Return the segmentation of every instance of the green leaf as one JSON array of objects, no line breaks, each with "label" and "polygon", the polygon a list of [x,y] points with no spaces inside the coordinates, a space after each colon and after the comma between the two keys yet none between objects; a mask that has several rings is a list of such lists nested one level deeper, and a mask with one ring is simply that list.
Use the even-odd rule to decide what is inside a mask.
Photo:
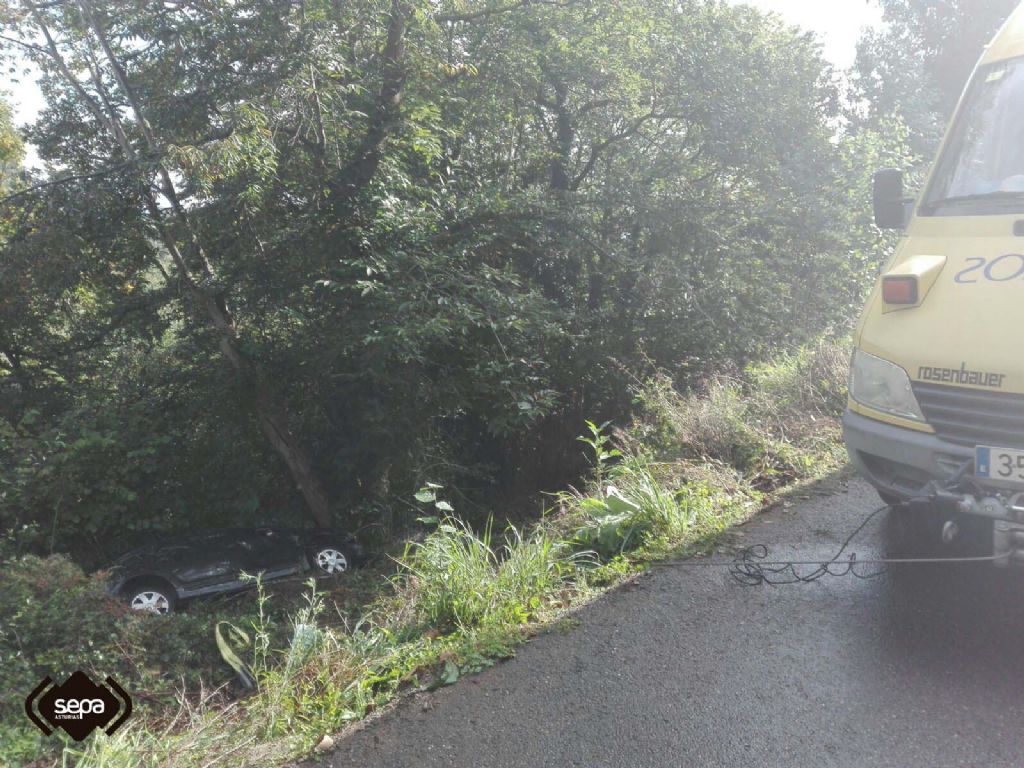
[{"label": "green leaf", "polygon": [[625,498],[619,490],[613,486],[609,486],[606,491],[605,503],[610,513],[617,515],[631,515],[640,512],[640,507],[633,502]]},{"label": "green leaf", "polygon": [[444,670],[441,679],[442,685],[451,685],[458,681],[461,675],[459,667],[452,660],[446,660]]},{"label": "green leaf", "polygon": [[215,626],[215,640],[222,657],[236,673],[245,687],[250,688],[254,686],[256,681],[251,669],[238,655],[231,646],[231,641],[243,647],[248,647],[251,641],[248,634],[230,622],[222,621]]}]

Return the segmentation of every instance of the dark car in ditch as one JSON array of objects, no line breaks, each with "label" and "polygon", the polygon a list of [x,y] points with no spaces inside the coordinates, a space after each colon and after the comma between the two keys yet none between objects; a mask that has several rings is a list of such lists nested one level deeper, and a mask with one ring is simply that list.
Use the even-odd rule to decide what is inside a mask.
[{"label": "dark car in ditch", "polygon": [[338,576],[348,571],[362,560],[363,553],[353,536],[336,530],[309,530],[278,528],[232,528],[162,536],[121,556],[110,567],[110,591],[126,600],[133,610],[162,614],[171,613],[186,600],[240,591],[249,588],[254,583],[243,575],[260,575],[265,582],[310,572],[318,576]]}]

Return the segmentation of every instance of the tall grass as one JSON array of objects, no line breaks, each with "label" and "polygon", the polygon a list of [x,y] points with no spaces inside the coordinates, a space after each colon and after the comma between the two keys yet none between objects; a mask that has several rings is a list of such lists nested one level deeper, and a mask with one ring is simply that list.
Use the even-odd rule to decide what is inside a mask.
[{"label": "tall grass", "polygon": [[748,367],[740,377],[715,376],[694,392],[680,393],[665,373],[639,383],[636,394],[640,408],[630,429],[619,433],[616,448],[607,429],[588,423],[590,434],[583,438],[591,454],[594,481],[583,491],[571,491],[558,495],[563,530],[579,544],[590,546],[604,558],[625,554],[658,541],[676,541],[716,532],[743,515],[767,491],[836,465],[842,459],[837,418],[845,403],[848,350],[844,341],[823,341],[765,363]]},{"label": "tall grass", "polygon": [[501,545],[493,546],[491,524],[479,536],[463,522],[451,517],[442,520],[436,530],[419,543],[410,543],[399,563],[401,570],[397,578],[400,599],[412,608],[421,622],[440,628],[464,628],[499,622],[526,622],[540,608],[544,599],[568,581],[582,561],[578,554],[571,552],[566,542],[556,540],[541,526],[527,534],[511,525]]},{"label": "tall grass", "polygon": [[671,469],[666,465],[659,465],[644,457],[626,454],[618,464],[606,470],[609,485],[592,487],[588,492],[571,491],[560,494],[558,498],[562,513],[559,524],[576,546],[590,548],[604,560],[627,554],[657,541],[674,541],[720,529],[724,521],[731,520],[735,511],[749,500],[743,493],[729,493],[700,481],[690,482],[666,473],[659,475],[658,469]]},{"label": "tall grass", "polygon": [[845,404],[849,346],[844,341],[822,341],[765,363],[751,365],[738,377],[714,376],[693,392],[680,393],[666,374],[658,375],[638,385],[636,395],[640,408],[629,433],[632,446],[663,459],[690,464],[691,474],[700,474],[700,469],[717,469],[710,478],[716,484],[726,482],[730,472],[757,488],[769,489],[813,474],[823,454],[838,458],[839,417]]}]

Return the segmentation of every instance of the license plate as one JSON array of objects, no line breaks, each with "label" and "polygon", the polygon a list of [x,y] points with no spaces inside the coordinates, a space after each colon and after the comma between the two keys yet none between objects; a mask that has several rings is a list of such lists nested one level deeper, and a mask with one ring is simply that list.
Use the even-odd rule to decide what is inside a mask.
[{"label": "license plate", "polygon": [[975,476],[982,479],[996,480],[1020,485],[1024,485],[1024,450],[1009,449],[983,446],[976,447]]}]

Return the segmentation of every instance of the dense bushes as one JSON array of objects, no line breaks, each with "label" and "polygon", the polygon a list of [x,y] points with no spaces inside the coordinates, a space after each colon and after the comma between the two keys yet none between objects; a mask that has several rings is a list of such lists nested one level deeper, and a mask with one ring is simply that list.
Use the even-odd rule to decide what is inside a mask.
[{"label": "dense bushes", "polygon": [[10,725],[0,729],[0,753],[10,760],[37,757],[43,750],[43,737],[28,728],[13,728],[23,718],[21,702],[47,674],[60,683],[76,669],[103,670],[105,674],[119,674],[127,661],[114,644],[118,624],[125,614],[125,609],[106,594],[101,580],[87,578],[79,568],[61,556],[47,558],[27,557],[0,563],[0,707],[3,722]]},{"label": "dense bushes", "polygon": [[[22,701],[47,675],[60,684],[74,671],[82,669],[99,681],[110,675],[132,692],[140,715],[162,713],[176,702],[179,689],[198,690],[203,681],[224,679],[226,669],[213,641],[213,616],[225,610],[201,606],[190,612],[171,617],[143,616],[128,611],[124,603],[109,594],[103,572],[88,576],[64,556],[25,556],[0,559],[0,752],[7,765],[29,762],[53,749],[54,741],[43,737],[24,717]],[[237,621],[244,621],[252,606],[231,609]]]},{"label": "dense bushes", "polygon": [[[3,617],[2,664],[5,692],[30,691],[46,673],[62,679],[78,668],[103,669],[124,664],[122,654],[111,653],[111,637],[117,634],[116,626],[127,617],[124,606],[106,593],[102,579],[86,577],[79,568],[61,556],[42,558],[29,556],[5,562],[0,570],[0,613]],[[4,696],[5,703],[12,697]]]}]

